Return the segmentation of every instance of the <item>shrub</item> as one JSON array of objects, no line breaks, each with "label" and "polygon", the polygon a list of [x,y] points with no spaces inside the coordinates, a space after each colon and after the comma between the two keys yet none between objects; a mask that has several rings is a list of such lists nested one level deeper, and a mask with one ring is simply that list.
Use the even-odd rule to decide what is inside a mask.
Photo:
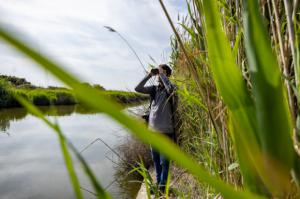
[{"label": "shrub", "polygon": [[149,168],[152,163],[150,149],[149,145],[147,145],[138,140],[132,136],[127,136],[122,143],[118,145],[116,149],[122,160],[121,165],[123,169],[128,171],[132,169],[132,166],[138,166],[138,163],[143,162],[146,168]]},{"label": "shrub", "polygon": [[9,105],[9,101],[13,98],[12,97],[11,93],[9,89],[9,85],[8,82],[2,79],[0,81],[0,107],[6,107]]},{"label": "shrub", "polygon": [[102,91],[106,90],[104,87],[98,84],[94,84],[93,87],[100,90],[104,90]]},{"label": "shrub", "polygon": [[41,106],[47,106],[51,104],[51,102],[49,98],[45,93],[41,92],[32,92],[30,95],[30,100],[31,100],[33,104]]},{"label": "shrub", "polygon": [[76,100],[74,96],[71,93],[67,92],[61,92],[61,91],[56,93],[56,100],[54,101],[54,105],[72,105],[76,104]]},{"label": "shrub", "polygon": [[15,86],[28,85],[32,84],[24,79],[26,78],[21,78],[13,76],[1,75],[0,74],[0,79],[1,79],[10,83]]}]

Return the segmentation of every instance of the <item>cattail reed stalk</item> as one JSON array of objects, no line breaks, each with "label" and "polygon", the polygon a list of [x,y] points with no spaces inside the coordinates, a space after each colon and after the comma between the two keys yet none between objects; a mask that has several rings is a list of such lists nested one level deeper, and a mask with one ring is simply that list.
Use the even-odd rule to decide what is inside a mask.
[{"label": "cattail reed stalk", "polygon": [[[133,53],[139,62],[141,67],[142,67],[145,73],[148,73],[144,65],[141,60],[136,51],[129,42],[123,35],[113,28],[109,26],[102,26],[105,28],[109,31],[117,34],[125,43]],[[154,85],[154,80],[152,79],[150,79],[151,84]]]}]

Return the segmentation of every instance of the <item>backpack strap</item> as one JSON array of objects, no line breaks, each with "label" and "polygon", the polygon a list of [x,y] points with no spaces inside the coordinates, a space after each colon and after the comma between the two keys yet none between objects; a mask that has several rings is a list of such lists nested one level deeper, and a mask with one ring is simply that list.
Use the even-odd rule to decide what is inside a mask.
[{"label": "backpack strap", "polygon": [[154,101],[156,93],[156,88],[157,90],[156,86],[153,86],[150,93],[150,100],[148,109],[146,111],[142,116],[142,117],[146,122],[147,123],[149,122],[149,118],[152,102]]},{"label": "backpack strap", "polygon": [[157,91],[157,86],[153,86],[153,87],[150,94],[150,98],[149,111],[151,108],[152,102],[154,101]]}]

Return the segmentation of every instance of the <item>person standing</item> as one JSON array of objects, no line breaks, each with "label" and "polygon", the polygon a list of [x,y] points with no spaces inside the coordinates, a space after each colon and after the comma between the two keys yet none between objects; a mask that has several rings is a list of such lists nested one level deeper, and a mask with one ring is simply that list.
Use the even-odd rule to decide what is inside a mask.
[{"label": "person standing", "polygon": [[[140,83],[135,87],[135,91],[141,93],[145,94],[149,94],[151,99],[149,118],[148,122],[149,128],[159,132],[166,136],[170,139],[174,141],[174,122],[173,120],[174,106],[172,98],[172,95],[176,87],[170,82],[169,78],[172,73],[172,69],[166,64],[161,64],[158,68],[152,69]],[[158,187],[160,191],[164,191],[169,171],[170,162],[165,156],[161,154],[157,151],[151,148],[151,153],[156,173],[156,178]],[[153,76],[158,76],[158,80],[159,84],[156,86],[144,86]]]}]

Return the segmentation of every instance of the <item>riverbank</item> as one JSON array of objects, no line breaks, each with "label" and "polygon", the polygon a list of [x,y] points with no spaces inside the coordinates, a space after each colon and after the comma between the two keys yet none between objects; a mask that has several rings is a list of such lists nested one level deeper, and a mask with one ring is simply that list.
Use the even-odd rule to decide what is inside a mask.
[{"label": "riverbank", "polygon": [[[75,96],[72,90],[66,88],[60,87],[49,87],[47,88],[35,86],[30,83],[23,78],[1,75],[0,78],[0,108],[6,108],[19,107],[21,106],[15,98],[14,96],[17,94],[22,96],[29,100],[32,104],[39,106],[62,105],[74,105],[80,103],[80,102]],[[121,91],[109,90],[105,90],[102,86],[98,85],[91,85],[87,83],[83,83],[97,89],[98,89],[106,95],[114,100],[119,103],[124,104],[134,104],[142,102],[147,100],[148,96],[143,95],[133,92]]]}]

